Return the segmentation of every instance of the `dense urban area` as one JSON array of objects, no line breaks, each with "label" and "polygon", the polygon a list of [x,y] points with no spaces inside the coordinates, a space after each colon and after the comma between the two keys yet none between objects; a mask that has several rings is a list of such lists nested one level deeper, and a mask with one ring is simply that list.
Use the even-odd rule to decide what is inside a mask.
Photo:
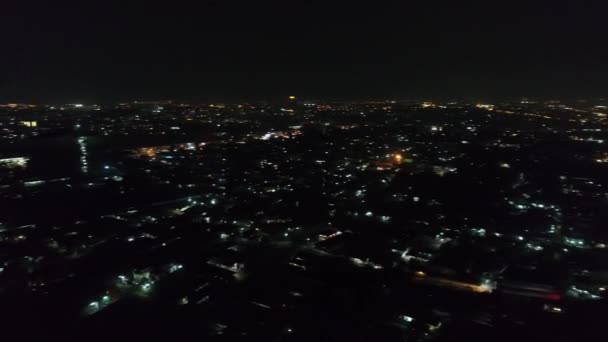
[{"label": "dense urban area", "polygon": [[146,340],[164,337],[171,340],[228,341],[436,341],[589,340],[605,334],[606,292],[608,285],[608,119],[608,99],[566,101],[526,99],[498,102],[363,101],[355,102],[311,101],[292,96],[273,102],[187,104],[170,101],[108,104],[4,104],[0,106],[0,297],[3,332],[34,339],[117,340]]}]

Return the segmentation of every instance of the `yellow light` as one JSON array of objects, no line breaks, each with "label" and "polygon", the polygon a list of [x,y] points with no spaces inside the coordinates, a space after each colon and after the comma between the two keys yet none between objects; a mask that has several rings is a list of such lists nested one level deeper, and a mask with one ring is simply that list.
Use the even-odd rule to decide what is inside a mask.
[{"label": "yellow light", "polygon": [[488,104],[476,104],[477,109],[478,108],[485,109],[489,111],[493,111],[495,107],[494,105]]},{"label": "yellow light", "polygon": [[21,124],[27,127],[37,127],[37,121],[21,121]]},{"label": "yellow light", "polygon": [[290,100],[295,100],[296,98],[297,97],[292,95],[290,96],[289,97]]},{"label": "yellow light", "polygon": [[415,274],[416,276],[421,277],[425,277],[426,275],[425,273],[421,271],[417,271]]}]

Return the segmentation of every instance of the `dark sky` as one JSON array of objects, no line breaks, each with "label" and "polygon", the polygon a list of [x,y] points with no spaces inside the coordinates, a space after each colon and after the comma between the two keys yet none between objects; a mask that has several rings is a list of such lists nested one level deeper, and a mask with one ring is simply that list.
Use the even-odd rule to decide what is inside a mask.
[{"label": "dark sky", "polygon": [[11,1],[2,4],[0,23],[0,101],[68,102],[174,98],[188,100],[239,99],[264,99],[288,94],[327,99],[370,97],[413,98],[471,97],[490,98],[530,95],[543,96],[608,96],[608,30],[605,1],[490,1],[471,3],[460,1],[287,1],[233,1],[229,0],[185,2],[176,1],[82,1],[68,5],[58,1]]}]

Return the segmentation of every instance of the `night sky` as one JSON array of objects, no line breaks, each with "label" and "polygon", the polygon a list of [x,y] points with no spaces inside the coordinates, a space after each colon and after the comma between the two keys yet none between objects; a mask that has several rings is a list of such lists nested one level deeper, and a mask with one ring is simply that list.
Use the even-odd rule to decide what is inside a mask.
[{"label": "night sky", "polygon": [[272,1],[239,1],[219,0],[188,3],[178,1],[146,2],[81,1],[75,5],[63,5],[58,1],[11,1],[2,4],[0,67],[0,101],[44,102],[109,101],[140,99],[216,100],[267,99],[292,94],[313,98],[334,99],[379,98],[441,98],[462,97],[493,98],[532,96],[560,97],[599,96],[608,94],[608,28],[604,1],[537,2],[487,1],[480,3],[424,1],[338,1]]}]

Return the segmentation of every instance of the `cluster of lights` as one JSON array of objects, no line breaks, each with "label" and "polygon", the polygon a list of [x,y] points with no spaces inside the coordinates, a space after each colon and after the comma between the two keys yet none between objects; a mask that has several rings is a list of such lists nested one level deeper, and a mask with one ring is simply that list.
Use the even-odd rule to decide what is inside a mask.
[{"label": "cluster of lights", "polygon": [[100,310],[104,308],[111,303],[112,299],[109,295],[105,294],[100,300],[90,302],[86,308],[86,313],[89,314],[93,314]]},{"label": "cluster of lights", "polygon": [[169,273],[173,273],[179,270],[183,269],[183,265],[179,264],[171,264],[169,268]]},{"label": "cluster of lights", "polygon": [[567,296],[568,295],[575,298],[586,299],[591,299],[595,300],[600,299],[602,297],[595,294],[588,291],[589,290],[580,289],[573,285],[571,285],[567,292]]},{"label": "cluster of lights", "polygon": [[[140,295],[146,295],[151,292],[154,288],[155,281],[151,278],[149,274],[144,274],[143,276],[139,276],[135,275],[133,277],[129,277],[124,275],[118,275],[118,281],[116,284],[119,288],[126,289],[130,289],[134,291]],[[174,272],[184,267],[179,264],[172,264],[169,269],[170,273]]]},{"label": "cluster of lights", "polygon": [[476,107],[482,109],[488,110],[489,111],[493,111],[495,107],[494,105],[490,104],[476,104]]},{"label": "cluster of lights", "polygon": [[604,156],[604,157],[596,159],[595,158],[595,162],[600,163],[608,163],[608,156]]},{"label": "cluster of lights", "polygon": [[580,239],[579,239],[564,237],[564,243],[571,246],[579,248],[581,248],[585,247],[585,243],[584,240]]}]

